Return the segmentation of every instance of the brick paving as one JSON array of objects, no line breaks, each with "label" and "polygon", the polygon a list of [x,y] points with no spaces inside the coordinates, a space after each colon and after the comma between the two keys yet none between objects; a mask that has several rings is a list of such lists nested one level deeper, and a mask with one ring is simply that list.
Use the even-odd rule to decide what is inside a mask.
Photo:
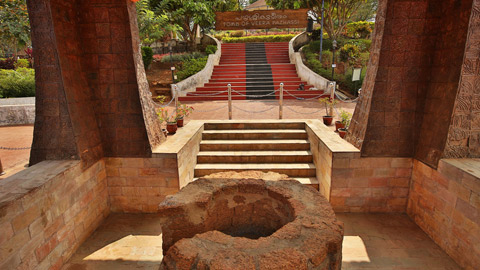
[{"label": "brick paving", "polygon": [[[343,213],[337,215],[338,220],[344,222],[345,232],[342,255],[342,269],[348,270],[365,269],[424,270],[455,270],[461,268],[435,244],[427,235],[404,214],[359,214]],[[158,269],[162,258],[162,242],[161,219],[156,215],[111,214],[101,226],[82,244],[63,269],[67,270],[84,269]]]}]

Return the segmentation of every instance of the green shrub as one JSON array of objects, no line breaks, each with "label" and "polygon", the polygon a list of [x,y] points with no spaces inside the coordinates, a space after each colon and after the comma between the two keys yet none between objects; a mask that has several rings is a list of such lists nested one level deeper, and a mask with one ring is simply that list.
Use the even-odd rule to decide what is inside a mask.
[{"label": "green shrub", "polygon": [[[319,29],[315,29],[314,31],[313,29],[311,36],[312,40],[320,40],[320,34],[321,30]],[[323,33],[323,40],[328,39],[328,35],[327,33]]]},{"label": "green shrub", "polygon": [[293,34],[288,34],[286,35],[273,35],[253,36],[237,37],[225,37],[221,40],[225,43],[240,43],[261,42],[287,42],[291,40],[295,35]]},{"label": "green shrub", "polygon": [[343,62],[347,62],[351,64],[353,64],[356,59],[360,57],[360,50],[358,46],[354,44],[345,44],[340,50],[340,60]]},{"label": "green shrub", "polygon": [[21,97],[31,97],[35,96],[35,77],[33,69],[25,68],[19,68],[16,70],[8,70],[0,69],[0,97],[6,98]]},{"label": "green shrub", "polygon": [[372,40],[368,39],[353,39],[346,41],[345,44],[353,44],[357,46],[361,52],[369,52],[372,42]]},{"label": "green shrub", "polygon": [[152,48],[148,47],[142,47],[142,57],[145,69],[148,69],[153,59],[153,52]]},{"label": "green shrub", "polygon": [[230,37],[243,37],[244,35],[244,31],[242,30],[237,30],[239,31],[235,31],[231,33],[230,32]]},{"label": "green shrub", "polygon": [[195,52],[191,53],[184,53],[172,54],[172,56],[171,56],[168,54],[162,57],[161,60],[162,63],[173,61],[174,62],[182,62],[191,59],[196,59],[200,58],[205,57],[205,54],[198,52]]},{"label": "green shrub", "polygon": [[180,64],[176,65],[177,71],[177,81],[181,81],[197,73],[203,69],[206,65],[208,58],[209,57],[202,57],[204,58],[193,59],[189,59]]},{"label": "green shrub", "polygon": [[344,35],[351,38],[368,38],[373,31],[375,23],[374,22],[358,21],[356,22],[352,22],[347,24],[345,28]]},{"label": "green shrub", "polygon": [[30,63],[28,59],[18,59],[15,64],[15,69],[22,68],[30,68]]},{"label": "green shrub", "polygon": [[217,50],[217,46],[213,45],[209,45],[205,48],[205,52],[207,55],[211,54],[215,54]]}]

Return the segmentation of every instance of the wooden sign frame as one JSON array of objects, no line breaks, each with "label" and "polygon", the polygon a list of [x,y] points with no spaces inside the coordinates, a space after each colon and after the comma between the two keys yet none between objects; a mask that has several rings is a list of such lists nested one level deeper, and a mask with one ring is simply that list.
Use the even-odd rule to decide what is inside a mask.
[{"label": "wooden sign frame", "polygon": [[308,19],[308,9],[301,9],[297,10],[267,10],[245,11],[216,12],[216,19],[215,30],[232,30],[255,29],[287,28],[303,28],[307,27]]}]

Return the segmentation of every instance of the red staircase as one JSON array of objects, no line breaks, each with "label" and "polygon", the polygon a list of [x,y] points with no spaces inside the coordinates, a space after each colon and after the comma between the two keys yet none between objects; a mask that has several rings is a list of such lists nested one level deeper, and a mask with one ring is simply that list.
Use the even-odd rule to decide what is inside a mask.
[{"label": "red staircase", "polygon": [[[280,94],[274,90],[279,90],[280,83],[284,83],[284,99],[294,99],[293,95],[299,98],[314,98],[319,96],[324,92],[321,90],[307,90],[312,87],[298,77],[294,64],[290,64],[287,42],[280,42],[276,43],[236,43],[222,44],[222,54],[219,65],[215,66],[210,80],[203,87],[199,87],[193,92],[188,93],[186,97],[179,97],[179,101],[191,101],[224,100],[228,100],[227,85],[232,84],[232,100],[258,99],[278,99]],[[298,90],[302,83],[305,90]]]}]

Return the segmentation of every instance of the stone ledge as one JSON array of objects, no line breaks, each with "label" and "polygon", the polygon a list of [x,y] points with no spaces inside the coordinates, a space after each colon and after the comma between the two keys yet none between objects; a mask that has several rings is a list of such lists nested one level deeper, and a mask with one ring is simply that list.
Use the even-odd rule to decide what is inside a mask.
[{"label": "stone ledge", "polygon": [[[477,178],[478,179],[480,179],[480,159],[443,159],[440,161],[440,165],[442,163],[450,165],[455,167],[461,170],[466,173],[471,175]],[[445,166],[439,165],[439,171],[442,172],[442,168],[446,167]]]}]

